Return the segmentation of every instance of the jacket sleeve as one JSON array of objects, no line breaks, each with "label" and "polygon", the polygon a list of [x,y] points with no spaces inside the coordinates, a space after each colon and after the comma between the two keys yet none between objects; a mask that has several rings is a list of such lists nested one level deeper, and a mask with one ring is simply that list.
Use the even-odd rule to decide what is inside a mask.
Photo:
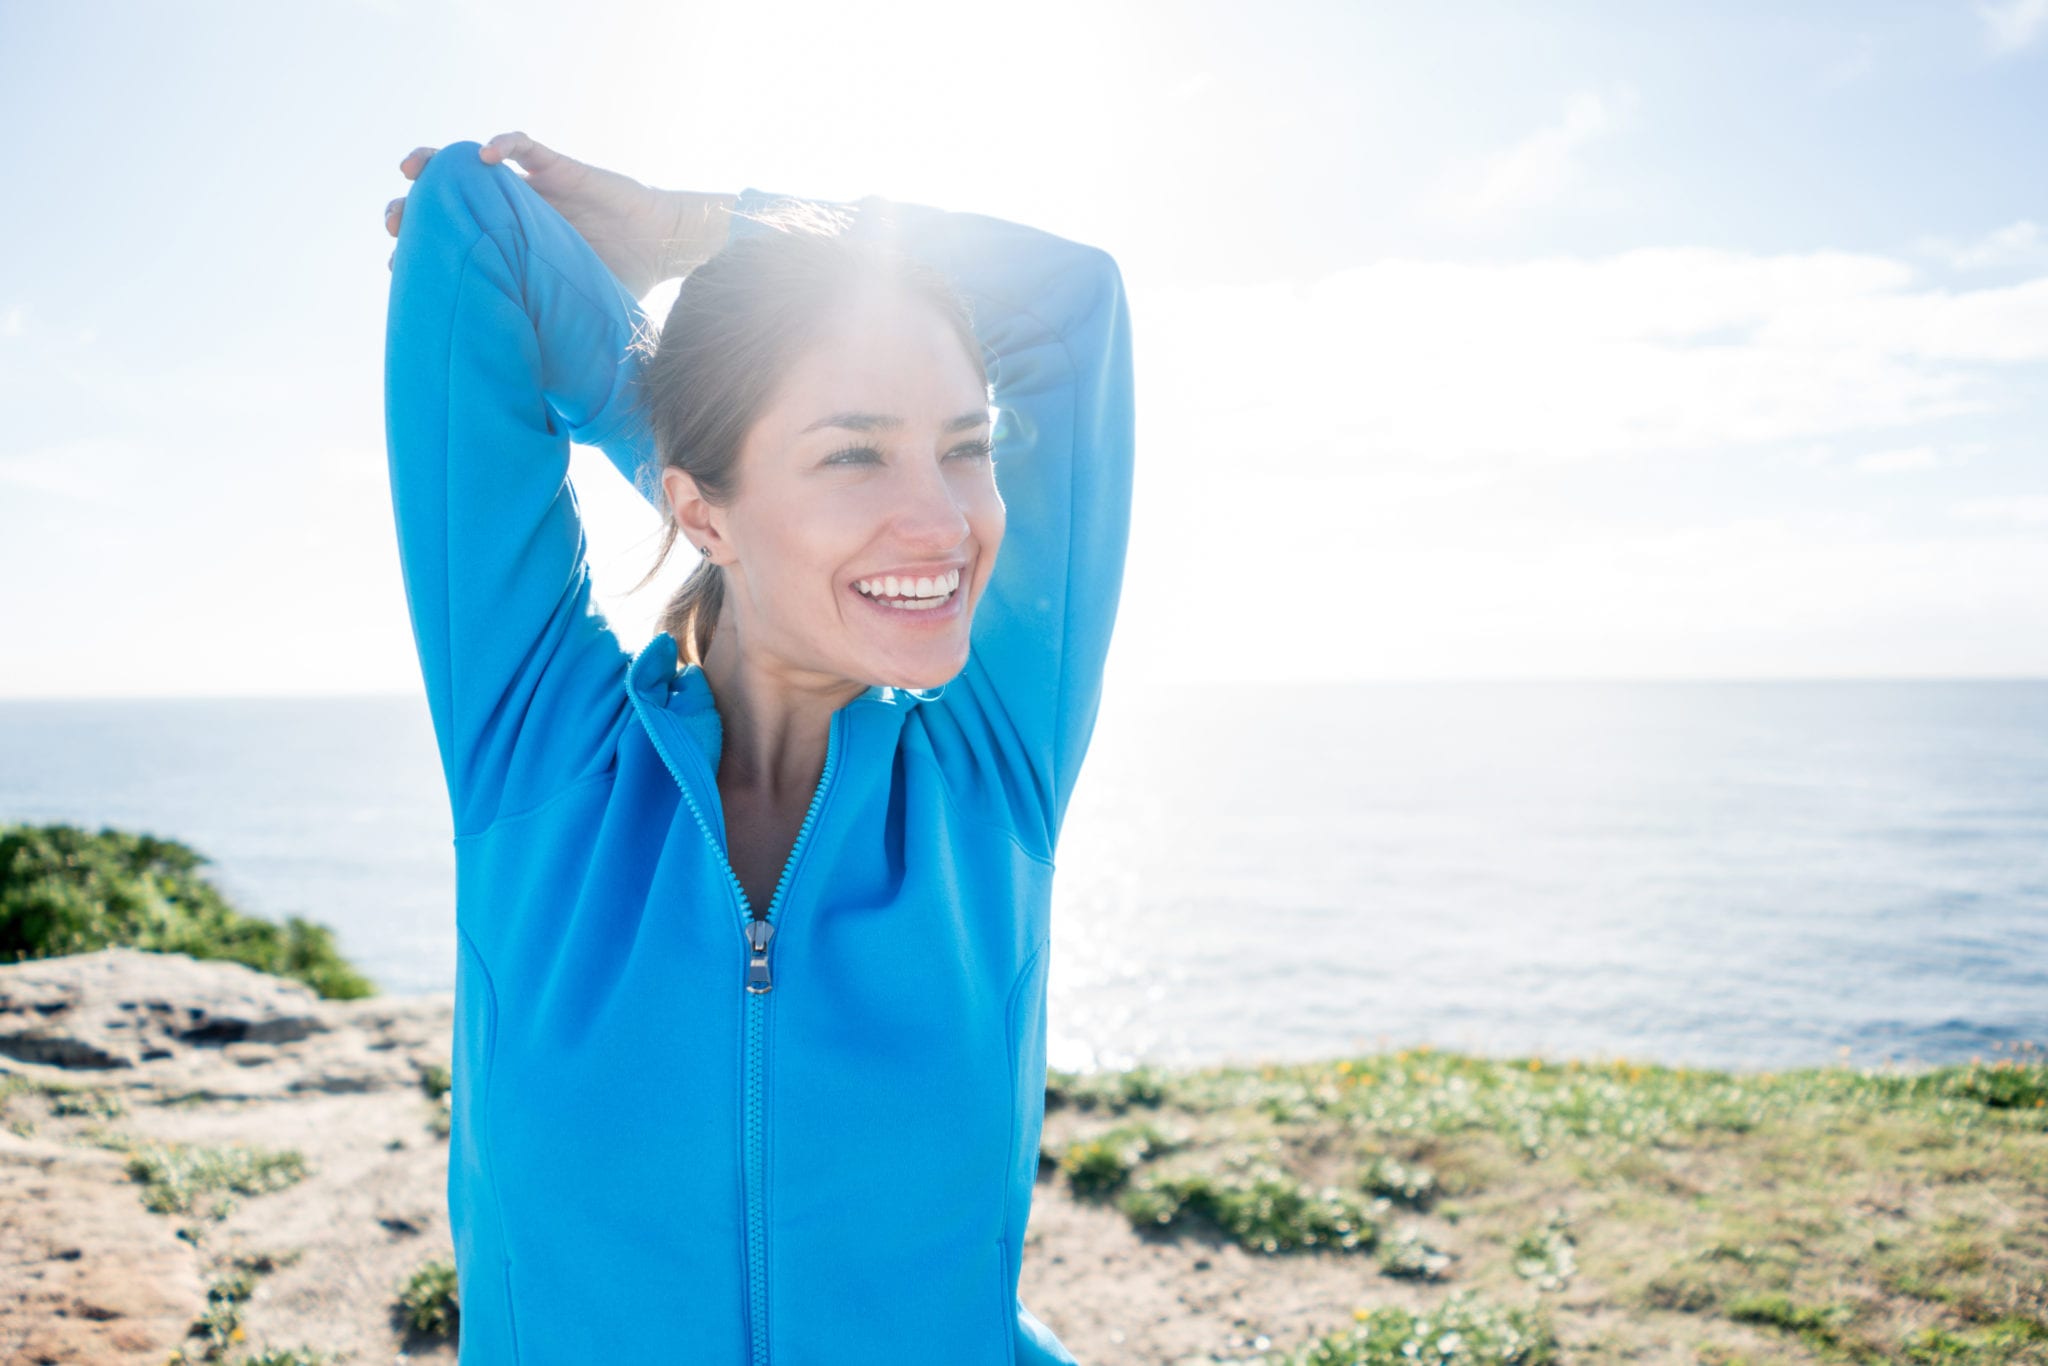
[{"label": "jacket sleeve", "polygon": [[478,142],[449,143],[429,159],[408,195],[392,266],[387,325],[385,388],[389,468],[403,581],[458,836],[535,805],[601,766],[625,707],[625,652],[592,598],[582,523],[567,475],[571,441],[600,448],[651,502],[659,495],[639,479],[652,442],[637,406],[630,346],[646,324],[638,305],[573,228],[509,167],[480,162]]},{"label": "jacket sleeve", "polygon": [[[854,234],[883,237],[944,272],[969,301],[994,389],[996,480],[1007,509],[1005,537],[972,625],[969,662],[943,690],[943,705],[975,732],[967,742],[1029,791],[1013,804],[1042,824],[1040,849],[1051,854],[1095,723],[1127,550],[1135,444],[1130,318],[1120,269],[1107,252],[1016,223],[871,196],[836,208],[852,212]],[[749,188],[739,198],[742,212],[758,209],[780,196]],[[742,218],[733,234],[750,230]]]}]

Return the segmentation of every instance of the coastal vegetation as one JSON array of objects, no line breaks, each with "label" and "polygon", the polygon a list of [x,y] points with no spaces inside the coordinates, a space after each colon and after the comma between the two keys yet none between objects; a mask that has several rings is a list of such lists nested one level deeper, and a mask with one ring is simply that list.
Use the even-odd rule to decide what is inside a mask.
[{"label": "coastal vegetation", "polygon": [[211,860],[179,841],[106,827],[94,833],[71,824],[0,824],[0,963],[66,955],[115,946],[233,961],[306,983],[325,998],[350,999],[374,995],[375,987],[340,955],[330,928],[294,915],[279,923],[238,911],[201,871]]},{"label": "coastal vegetation", "polygon": [[1361,1366],[1614,1359],[1680,1343],[1700,1362],[2048,1363],[2048,1063],[2037,1046],[2018,1044],[2005,1056],[1917,1071],[1839,1066],[1745,1073],[1637,1062],[1488,1058],[1418,1048],[1311,1063],[1049,1075],[1042,1169],[1078,1199],[1118,1210],[1141,1237],[1228,1242],[1263,1258],[1361,1258],[1381,1277],[1444,1289],[1426,1310],[1358,1303],[1351,1324],[1241,1361],[1269,1366]]}]

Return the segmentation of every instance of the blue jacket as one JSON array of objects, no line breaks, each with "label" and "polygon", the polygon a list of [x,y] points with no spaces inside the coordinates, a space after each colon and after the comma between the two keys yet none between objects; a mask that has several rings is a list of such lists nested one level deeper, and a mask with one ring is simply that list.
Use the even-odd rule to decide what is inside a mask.
[{"label": "blue jacket", "polygon": [[[766,918],[775,930],[757,965],[744,928],[753,913],[728,862],[717,774],[721,725],[704,676],[663,632],[632,655],[595,605],[568,463],[571,441],[600,449],[630,479],[653,455],[628,348],[646,316],[573,228],[514,172],[459,141],[433,155],[408,197],[392,271],[386,362],[387,439],[402,571],[456,831],[458,957],[448,1198],[458,1263],[462,1363],[828,1366],[1073,1362],[1016,1294],[1043,1119],[1050,890],[1059,831],[1093,726],[1126,552],[1134,436],[1130,327],[1120,272],[1105,252],[1005,221],[868,197],[856,203],[856,232],[884,231],[949,274],[971,301],[1000,411],[993,436],[1008,530],[971,628],[971,659],[944,687],[917,692],[875,685],[833,714],[826,767]],[[776,198],[749,188],[742,210]]]}]

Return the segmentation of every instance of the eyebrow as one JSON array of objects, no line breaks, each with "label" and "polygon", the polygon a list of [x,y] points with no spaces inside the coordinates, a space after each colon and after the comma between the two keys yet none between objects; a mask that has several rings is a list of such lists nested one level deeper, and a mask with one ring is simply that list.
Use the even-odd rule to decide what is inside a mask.
[{"label": "eyebrow", "polygon": [[[841,412],[817,419],[798,434],[805,434],[829,427],[837,427],[857,431],[869,431],[900,428],[905,424],[902,418],[890,415],[858,412]],[[990,423],[986,409],[963,413],[949,420],[944,426],[945,431],[959,431]]]}]

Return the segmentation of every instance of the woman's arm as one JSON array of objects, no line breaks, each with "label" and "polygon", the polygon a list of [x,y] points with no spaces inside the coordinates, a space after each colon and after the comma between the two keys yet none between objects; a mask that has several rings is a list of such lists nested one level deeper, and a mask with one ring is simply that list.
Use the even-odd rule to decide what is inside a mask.
[{"label": "woman's arm", "polygon": [[[1008,512],[1004,540],[972,626],[970,659],[939,701],[963,729],[959,741],[1006,773],[1028,777],[1043,853],[1052,852],[1093,729],[1120,591],[1129,530],[1135,435],[1130,316],[1120,271],[1109,253],[1036,229],[978,214],[946,211],[872,196],[837,208],[854,211],[854,234],[884,237],[945,272],[970,301],[995,391],[996,480]],[[732,235],[769,230],[745,218],[781,196],[750,188],[741,194]]]},{"label": "woman's arm", "polygon": [[508,166],[481,161],[478,143],[464,141],[433,152],[407,196],[393,259],[386,346],[386,421],[392,494],[407,598],[458,836],[532,807],[594,770],[623,708],[625,652],[592,600],[583,529],[567,474],[570,442],[599,447],[630,480],[648,456],[652,441],[632,399],[629,347],[647,321],[636,302],[569,222]]}]

